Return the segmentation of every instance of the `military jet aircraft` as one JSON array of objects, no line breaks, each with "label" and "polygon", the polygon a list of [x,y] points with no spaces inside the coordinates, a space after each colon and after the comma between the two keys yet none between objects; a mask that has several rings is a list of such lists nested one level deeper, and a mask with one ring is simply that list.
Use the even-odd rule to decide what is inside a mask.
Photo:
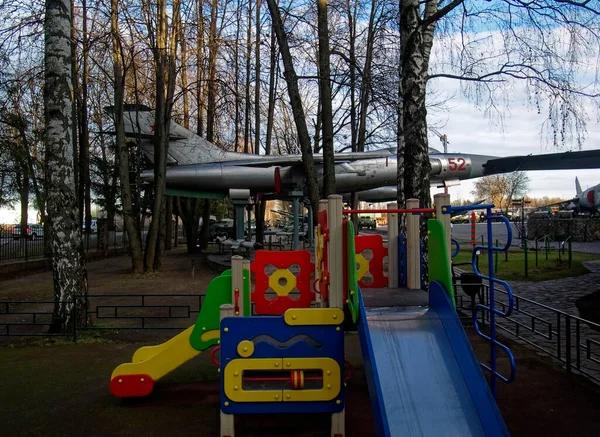
[{"label": "military jet aircraft", "polygon": [[542,208],[557,206],[562,210],[572,211],[577,214],[584,214],[597,215],[600,211],[600,183],[584,190],[582,190],[580,183],[577,177],[575,179],[576,193],[576,197],[560,202],[543,206]]},{"label": "military jet aircraft", "polygon": [[[226,194],[231,189],[248,189],[253,193],[263,193],[275,197],[291,191],[306,190],[305,174],[301,155],[286,155],[270,156],[224,151],[193,132],[171,120],[167,176],[167,188],[197,192]],[[457,153],[442,153],[432,148],[430,152],[431,167],[430,178],[432,185],[444,187],[458,185],[460,181],[493,174],[524,170],[600,168],[600,150],[500,158],[493,156]],[[336,188],[339,193],[359,192],[359,199],[366,201],[381,201],[396,199],[396,154],[394,148],[373,151],[352,153],[335,153]],[[142,151],[153,162],[154,111],[149,107],[138,105],[125,105],[124,118],[126,136],[139,141]],[[323,155],[315,153],[314,157],[318,181],[323,181]],[[152,182],[155,176],[152,170],[141,173],[142,180]],[[112,113],[111,108],[106,108],[108,113]]]}]

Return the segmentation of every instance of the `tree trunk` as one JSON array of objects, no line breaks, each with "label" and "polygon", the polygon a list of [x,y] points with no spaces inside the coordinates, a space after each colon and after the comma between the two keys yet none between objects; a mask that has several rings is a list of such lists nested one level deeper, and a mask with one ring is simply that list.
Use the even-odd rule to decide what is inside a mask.
[{"label": "tree trunk", "polygon": [[333,136],[333,117],[330,74],[330,53],[329,42],[328,21],[327,0],[318,0],[317,4],[318,20],[319,58],[319,83],[321,103],[321,114],[323,138],[323,184],[322,197],[325,198],[329,195],[336,193],[335,182],[335,170]]},{"label": "tree trunk", "polygon": [[[78,129],[78,108],[77,99],[73,99],[71,107],[72,115],[72,127],[73,159],[74,178],[76,187],[80,180],[79,173]],[[72,91],[75,97],[79,95],[78,88],[78,76],[77,53],[77,42],[76,27],[71,17],[71,27],[70,31],[71,35],[71,60],[72,76],[71,74]],[[71,10],[72,12],[74,9],[74,0],[70,0]],[[81,215],[83,211],[79,208],[78,215],[81,224]]]},{"label": "tree trunk", "polygon": [[293,65],[292,57],[278,6],[274,0],[267,0],[268,5],[273,24],[276,34],[284,65],[284,76],[286,80],[288,92],[296,126],[302,154],[306,179],[306,184],[308,188],[309,197],[313,211],[318,211],[319,193],[310,139],[306,123],[306,119],[298,85],[298,78]]},{"label": "tree trunk", "polygon": [[202,226],[200,232],[200,249],[205,251],[208,247],[208,243],[210,224],[210,199],[205,199],[203,203],[203,215],[202,213],[203,221]]},{"label": "tree trunk", "polygon": [[[255,238],[257,243],[263,244],[264,240],[264,227],[265,209],[264,207],[265,201],[260,198],[261,197],[257,195],[255,203],[255,214],[256,236]],[[250,240],[251,242],[251,235]]]},{"label": "tree trunk", "polygon": [[204,95],[204,64],[203,66],[204,58],[204,27],[203,4],[203,0],[197,0],[197,6],[198,24],[196,45],[197,65],[196,69],[197,83],[196,91],[197,119],[197,133],[200,137],[204,135],[204,103],[202,98]]},{"label": "tree trunk", "polygon": [[165,250],[171,250],[173,246],[172,242],[173,240],[173,196],[167,196],[165,218]]},{"label": "tree trunk", "polygon": [[248,1],[247,6],[247,28],[246,51],[246,67],[245,90],[245,109],[244,132],[244,153],[249,153],[250,127],[250,111],[251,109],[250,92],[251,57],[251,34],[252,18],[251,1]]},{"label": "tree trunk", "polygon": [[370,92],[372,84],[372,67],[375,33],[375,19],[377,11],[377,2],[372,0],[368,28],[366,49],[365,60],[362,75],[362,81],[360,90],[359,109],[359,124],[357,134],[357,152],[361,152],[365,151],[366,141],[366,129]]},{"label": "tree trunk", "polygon": [[421,207],[427,207],[431,205],[429,180],[430,164],[427,143],[426,110],[425,106],[426,90],[426,73],[424,69],[426,65],[423,55],[423,37],[419,20],[419,4],[417,0],[402,0],[401,21],[401,57],[402,79],[404,154],[405,160],[413,164],[404,167],[404,194],[406,199],[415,198],[419,200]]},{"label": "tree trunk", "polygon": [[276,44],[276,37],[272,25],[271,32],[271,40],[270,61],[269,84],[268,110],[267,121],[265,147],[265,154],[270,156],[271,152],[272,135],[274,119],[274,113],[277,82],[279,66],[277,49]]},{"label": "tree trunk", "polygon": [[217,37],[216,24],[217,18],[218,0],[212,0],[211,7],[211,17],[209,25],[209,57],[208,61],[209,65],[208,91],[207,100],[207,133],[206,138],[209,142],[213,142],[214,138],[215,109],[216,95],[216,66],[217,44]]},{"label": "tree trunk", "polygon": [[197,198],[186,198],[179,202],[179,209],[183,224],[184,231],[186,236],[186,241],[188,253],[194,253],[198,252],[198,248],[197,244],[198,240],[198,230],[199,220],[202,211],[201,208],[203,202]]},{"label": "tree trunk", "polygon": [[[159,0],[157,7],[158,11],[156,45],[154,49],[154,56],[156,68],[156,103],[154,141],[154,201],[152,211],[152,220],[148,235],[144,266],[145,271],[159,270],[161,263],[161,259],[164,248],[164,226],[166,182],[166,169],[172,108],[176,77],[176,57],[178,28],[177,24],[179,20],[174,20],[175,25],[170,36],[168,36],[166,6],[166,0]],[[180,2],[176,0],[173,4],[173,15],[178,16],[180,12]]]},{"label": "tree trunk", "polygon": [[[256,28],[255,43],[255,96],[254,101],[255,123],[255,140],[254,151],[256,155],[260,154],[260,135],[261,131],[260,126],[260,88],[261,84],[260,69],[260,57],[261,31],[260,20],[261,0],[256,0],[256,14],[255,18],[256,22],[255,24]],[[258,236],[258,229],[257,234]]]},{"label": "tree trunk", "polygon": [[20,195],[21,217],[20,221],[21,227],[21,247],[24,247],[27,255],[28,244],[27,242],[28,236],[27,230],[28,224],[28,218],[29,196],[29,188],[30,182],[28,172],[22,169],[21,173],[21,177],[16,179],[19,180],[20,178]]},{"label": "tree trunk", "polygon": [[348,23],[349,39],[349,57],[350,63],[349,67],[350,93],[350,116],[351,138],[351,152],[357,152],[357,119],[356,96],[356,16],[358,0],[354,0],[354,4],[350,5],[350,0],[347,0],[346,3]]},{"label": "tree trunk", "polygon": [[80,217],[83,215],[82,223],[85,222],[85,233],[90,235],[91,221],[91,198],[90,175],[89,148],[88,107],[89,47],[89,43],[87,27],[87,0],[82,0],[82,55],[83,65],[81,77],[81,103],[78,111],[80,124],[79,135],[79,199]]},{"label": "tree trunk", "polygon": [[235,152],[239,152],[240,128],[240,95],[239,84],[240,78],[239,55],[240,25],[241,27],[241,7],[236,8],[236,38],[234,44],[234,72],[235,82],[234,86],[235,108],[234,147]]},{"label": "tree trunk", "polygon": [[143,265],[142,244],[138,219],[138,214],[134,212],[130,177],[129,152],[126,146],[123,116],[123,105],[125,81],[118,20],[118,10],[119,0],[111,0],[111,30],[112,34],[114,89],[114,110],[113,117],[115,126],[116,138],[117,163],[120,183],[124,226],[127,233],[133,273],[138,274],[143,272]]},{"label": "tree trunk", "polygon": [[45,20],[45,76],[44,91],[47,201],[48,215],[53,229],[52,236],[52,253],[54,304],[53,322],[51,328],[52,332],[63,331],[73,332],[84,317],[88,286],[78,215],[74,173],[73,125],[72,110],[72,53],[70,29],[71,25],[71,5],[69,0],[47,0]]}]

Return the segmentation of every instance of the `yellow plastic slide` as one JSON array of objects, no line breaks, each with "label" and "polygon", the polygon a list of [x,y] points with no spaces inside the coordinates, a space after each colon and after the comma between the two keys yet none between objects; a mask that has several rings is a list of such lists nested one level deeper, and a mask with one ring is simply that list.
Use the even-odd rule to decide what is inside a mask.
[{"label": "yellow plastic slide", "polygon": [[[132,363],[125,363],[118,366],[112,373],[110,387],[112,393],[118,397],[136,397],[148,395],[152,391],[154,382],[201,353],[190,345],[190,336],[194,328],[192,326],[168,341],[160,345],[140,348],[134,355]],[[219,337],[219,330],[211,330],[202,334],[202,340],[206,341]]]}]

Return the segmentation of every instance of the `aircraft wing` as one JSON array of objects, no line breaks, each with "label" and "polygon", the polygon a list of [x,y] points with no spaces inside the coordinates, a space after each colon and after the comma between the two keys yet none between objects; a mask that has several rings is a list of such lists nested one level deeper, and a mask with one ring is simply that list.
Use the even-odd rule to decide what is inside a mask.
[{"label": "aircraft wing", "polygon": [[[239,159],[223,162],[224,165],[246,166],[253,167],[269,167],[274,165],[285,166],[292,166],[302,164],[303,160],[302,155],[251,155],[251,159],[244,159],[241,155]],[[366,159],[373,159],[391,157],[395,152],[391,149],[383,149],[379,150],[364,152],[354,152],[334,153],[334,159],[335,163],[348,162]],[[322,163],[324,159],[323,154],[315,154],[313,157],[315,163]]]},{"label": "aircraft wing", "polygon": [[488,175],[517,171],[538,170],[560,170],[600,168],[600,150],[592,150],[588,151],[572,151],[552,154],[519,156],[500,158],[488,160],[484,165],[483,174]]}]

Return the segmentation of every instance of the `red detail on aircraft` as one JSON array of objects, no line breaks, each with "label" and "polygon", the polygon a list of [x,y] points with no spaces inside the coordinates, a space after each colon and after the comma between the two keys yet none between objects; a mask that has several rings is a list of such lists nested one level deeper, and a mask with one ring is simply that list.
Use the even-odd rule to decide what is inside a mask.
[{"label": "red detail on aircraft", "polygon": [[281,183],[280,168],[276,166],[274,176],[274,181],[275,191],[276,193],[280,193],[281,191]]},{"label": "red detail on aircraft", "polygon": [[589,190],[587,194],[587,201],[588,201],[590,205],[594,205],[595,203],[594,195],[594,191],[593,190]]}]

